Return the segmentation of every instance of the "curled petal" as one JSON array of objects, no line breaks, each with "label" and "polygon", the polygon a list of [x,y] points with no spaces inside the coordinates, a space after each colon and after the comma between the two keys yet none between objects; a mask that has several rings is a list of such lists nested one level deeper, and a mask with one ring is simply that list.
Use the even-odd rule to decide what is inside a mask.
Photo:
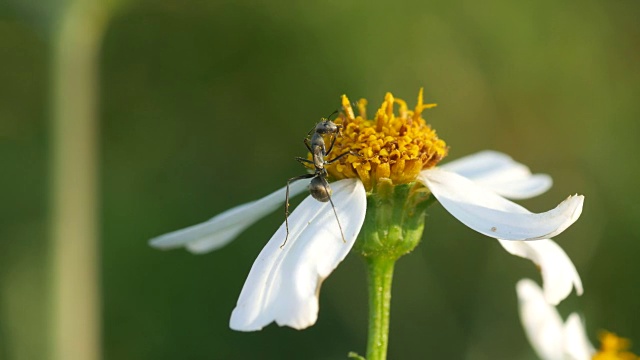
[{"label": "curled petal", "polygon": [[461,158],[440,166],[441,169],[456,173],[492,190],[498,194],[507,198],[514,199],[524,199],[533,197],[541,194],[547,191],[552,185],[552,180],[550,176],[545,174],[532,174],[528,167],[515,161],[506,154],[488,150],[480,152]]},{"label": "curled petal", "polygon": [[539,286],[533,281],[529,279],[523,279],[518,282],[516,288],[518,296],[520,317],[527,337],[530,343],[540,358],[544,360],[564,360],[563,322],[554,306],[547,303]]},{"label": "curled petal", "polygon": [[577,220],[581,213],[584,197],[579,195],[569,197],[555,208],[544,213],[536,214],[530,212],[523,207],[508,200],[460,175],[436,168],[421,171],[418,178],[433,194],[446,210],[463,223],[474,230],[488,236],[506,240],[536,240],[554,237],[566,229]]},{"label": "curled petal", "polygon": [[281,326],[289,326],[296,329],[303,329],[315,323],[318,311],[318,294],[322,282],[345,257],[353,245],[364,221],[366,209],[366,193],[363,185],[359,180],[345,179],[331,184],[333,191],[332,198],[344,233],[346,244],[342,239],[336,218],[329,202],[322,203],[309,196],[294,210],[289,218],[290,234],[287,243],[281,248],[286,236],[285,224],[280,227],[260,253],[252,267],[231,317],[230,326],[233,330],[246,331],[257,331],[274,321]]},{"label": "curled petal", "polygon": [[582,295],[583,291],[582,283],[579,275],[574,265],[570,259],[560,246],[552,240],[548,239],[544,239],[534,242],[512,241],[499,240],[500,245],[502,245],[505,250],[514,255],[529,259],[535,263],[540,269],[543,281],[543,291],[546,301],[553,305],[556,305],[570,294],[574,286],[578,295]]},{"label": "curled petal", "polygon": [[[234,239],[244,230],[279,207],[285,200],[286,186],[260,199],[237,206],[218,215],[205,222],[159,236],[150,240],[149,244],[153,247],[161,249],[170,249],[184,246],[193,253],[205,253],[223,247]],[[310,180],[301,180],[291,184],[290,189],[290,196],[292,197],[304,191]]]},{"label": "curled petal", "polygon": [[580,316],[573,312],[568,318],[564,326],[564,350],[566,354],[570,355],[570,358],[574,360],[587,360],[591,359],[596,350],[590,342],[588,338],[584,324]]}]

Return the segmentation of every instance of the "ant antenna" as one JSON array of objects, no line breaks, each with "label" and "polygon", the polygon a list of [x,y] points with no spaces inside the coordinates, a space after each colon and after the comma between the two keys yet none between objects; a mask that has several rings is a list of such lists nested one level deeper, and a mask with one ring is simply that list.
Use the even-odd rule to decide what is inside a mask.
[{"label": "ant antenna", "polygon": [[324,119],[327,121],[331,121],[331,117],[339,113],[339,110],[336,109],[335,111],[330,114],[327,118]]}]

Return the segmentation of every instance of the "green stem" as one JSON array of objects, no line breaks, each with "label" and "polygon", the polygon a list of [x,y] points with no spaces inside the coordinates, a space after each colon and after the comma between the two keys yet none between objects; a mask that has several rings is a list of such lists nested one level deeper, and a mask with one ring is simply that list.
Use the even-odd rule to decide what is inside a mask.
[{"label": "green stem", "polygon": [[369,282],[369,329],[367,351],[367,360],[386,360],[387,354],[390,313],[391,289],[395,259],[384,257],[366,257]]},{"label": "green stem", "polygon": [[101,358],[100,277],[99,271],[98,218],[98,105],[99,51],[106,24],[106,12],[99,1],[87,0],[66,2],[52,34],[52,165],[51,204],[52,260],[51,264],[52,288],[51,359],[62,360],[97,360]]},{"label": "green stem", "polygon": [[379,179],[373,192],[367,195],[367,211],[365,221],[354,246],[353,250],[363,256],[367,264],[369,289],[369,334],[367,350],[367,360],[386,360],[387,354],[390,313],[391,288],[394,265],[397,259],[413,250],[417,246],[421,239],[424,227],[425,211],[430,202],[430,195],[421,184],[408,184],[394,185],[390,179]]}]

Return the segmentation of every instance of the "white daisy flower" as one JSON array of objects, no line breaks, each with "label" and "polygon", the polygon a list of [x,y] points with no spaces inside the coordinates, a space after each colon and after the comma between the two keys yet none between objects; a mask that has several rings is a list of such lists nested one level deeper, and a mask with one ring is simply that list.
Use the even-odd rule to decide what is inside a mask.
[{"label": "white daisy flower", "polygon": [[[342,128],[342,134],[337,136],[334,150],[327,158],[350,151],[357,152],[360,156],[346,156],[335,164],[326,166],[329,174],[335,181],[331,183],[333,203],[344,234],[344,242],[330,203],[322,203],[308,196],[289,216],[290,232],[286,246],[281,247],[286,235],[285,224],[281,225],[258,256],[252,267],[230,321],[231,329],[254,332],[275,321],[279,325],[302,329],[315,324],[318,312],[318,294],[322,282],[344,258],[360,237],[355,249],[366,257],[385,251],[394,259],[412,250],[420,240],[424,223],[424,210],[434,197],[456,218],[477,232],[500,240],[501,245],[512,254],[530,259],[540,266],[545,284],[545,294],[550,301],[558,302],[569,294],[574,284],[578,292],[582,292],[580,280],[574,266],[563,251],[550,238],[561,233],[577,220],[582,210],[583,196],[570,196],[552,210],[537,215],[505,198],[522,199],[538,195],[552,186],[548,175],[532,174],[525,166],[498,152],[486,151],[450,163],[440,167],[434,167],[447,153],[446,145],[421,117],[422,111],[435,105],[423,104],[421,90],[415,110],[408,110],[405,102],[388,94],[373,120],[366,119],[366,100],[359,100],[358,106],[360,114],[356,117],[347,98],[343,95],[343,114],[336,121]],[[194,253],[202,253],[222,247],[259,219],[283,205],[285,187],[261,199],[235,207],[203,223],[151,239],[151,246],[162,249],[185,247]],[[309,180],[292,183],[291,196],[303,192]],[[399,116],[394,114],[394,104],[399,104]],[[535,242],[525,242],[517,240],[539,240]]]},{"label": "white daisy flower", "polygon": [[520,318],[527,337],[534,350],[541,360],[633,360],[639,357],[627,351],[630,345],[626,339],[619,338],[614,333],[604,331],[600,335],[601,348],[597,351],[588,339],[583,320],[577,313],[571,313],[564,323],[555,307],[548,302],[542,289],[533,281],[529,279],[523,279],[518,282],[516,287],[519,303]]}]

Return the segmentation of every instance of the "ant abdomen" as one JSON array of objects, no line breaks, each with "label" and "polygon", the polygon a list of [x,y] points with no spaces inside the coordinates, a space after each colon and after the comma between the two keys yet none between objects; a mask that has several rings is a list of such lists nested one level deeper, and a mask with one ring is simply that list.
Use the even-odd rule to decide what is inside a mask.
[{"label": "ant abdomen", "polygon": [[309,188],[310,193],[313,198],[321,202],[328,202],[331,194],[331,190],[325,178],[323,177],[315,177],[310,181]]}]

